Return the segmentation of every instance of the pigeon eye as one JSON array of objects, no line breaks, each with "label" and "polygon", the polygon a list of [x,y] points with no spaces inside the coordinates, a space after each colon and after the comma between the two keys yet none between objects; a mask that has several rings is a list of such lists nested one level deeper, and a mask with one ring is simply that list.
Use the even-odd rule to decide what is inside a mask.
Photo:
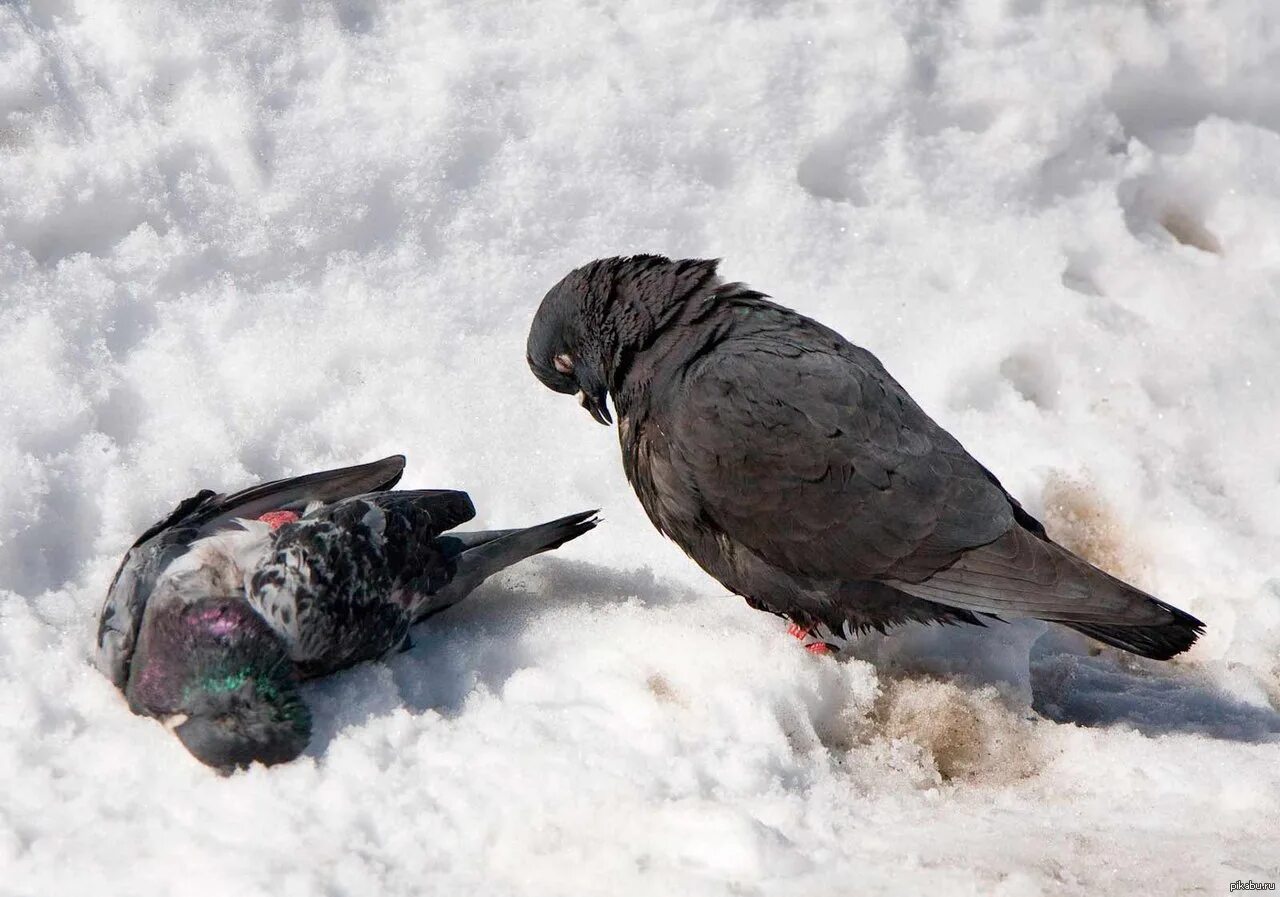
[{"label": "pigeon eye", "polygon": [[566,375],[572,373],[573,369],[573,360],[570,355],[563,353],[555,356],[553,360],[553,365],[558,372]]}]

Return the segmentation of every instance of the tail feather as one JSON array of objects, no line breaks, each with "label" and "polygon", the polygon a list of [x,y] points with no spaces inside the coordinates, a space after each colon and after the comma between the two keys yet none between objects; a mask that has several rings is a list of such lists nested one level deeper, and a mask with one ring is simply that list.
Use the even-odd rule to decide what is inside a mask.
[{"label": "tail feather", "polygon": [[486,579],[500,571],[531,556],[557,548],[592,529],[598,524],[597,509],[574,514],[528,528],[454,533],[439,538],[438,543],[455,558],[456,571],[452,580],[428,599],[415,615],[415,623],[458,603]]},{"label": "tail feather", "polygon": [[1094,567],[1066,549],[1018,527],[988,545],[969,551],[950,567],[919,583],[893,583],[898,589],[931,601],[975,612],[1036,618],[1065,625],[1110,645],[1153,659],[1166,659],[1189,648],[1204,630],[1204,624],[1194,617]]},{"label": "tail feather", "polygon": [[1204,631],[1204,623],[1188,614],[1173,608],[1176,615],[1175,620],[1169,623],[1153,626],[1133,626],[1066,623],[1069,627],[1106,644],[1151,659],[1166,660],[1190,648]]}]

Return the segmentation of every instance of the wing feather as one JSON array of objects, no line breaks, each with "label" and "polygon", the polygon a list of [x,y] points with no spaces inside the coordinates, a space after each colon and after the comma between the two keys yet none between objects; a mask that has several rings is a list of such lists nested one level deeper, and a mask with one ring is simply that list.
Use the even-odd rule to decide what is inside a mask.
[{"label": "wing feather", "polygon": [[280,527],[273,547],[249,578],[248,601],[284,640],[302,675],[319,675],[386,654],[404,643],[418,596],[446,585],[454,573],[454,565],[436,540],[439,535],[474,517],[474,508],[466,492],[446,490],[408,490],[355,496],[312,510],[299,521]]},{"label": "wing feather", "polygon": [[689,371],[669,435],[674,473],[701,497],[700,511],[729,537],[777,566],[813,577],[918,581],[949,565],[969,549],[992,542],[1014,525],[1013,507],[1000,485],[948,434],[930,420],[871,354],[847,344],[839,348],[779,351],[755,340],[728,341]]}]

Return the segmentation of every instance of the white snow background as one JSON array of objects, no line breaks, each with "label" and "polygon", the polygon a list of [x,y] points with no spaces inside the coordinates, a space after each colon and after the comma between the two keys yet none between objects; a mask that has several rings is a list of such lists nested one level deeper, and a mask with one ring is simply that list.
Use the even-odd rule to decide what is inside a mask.
[{"label": "white snow background", "polygon": [[[0,21],[0,895],[553,895],[1226,893],[1232,880],[1280,880],[1280,4],[1258,0],[956,0],[521,2],[6,0]],[[569,269],[598,256],[642,251],[724,258],[722,269],[864,344],[1067,545],[1208,621],[1203,641],[1170,665],[1135,661],[1034,624],[868,637],[840,660],[806,654],[775,619],[726,594],[650,527],[622,475],[614,435],[532,378],[523,359],[528,322],[544,292]],[[409,455],[405,486],[469,489],[483,526],[515,526],[599,506],[607,522],[549,559],[522,565],[417,632],[414,650],[307,687],[318,725],[307,755],[290,765],[218,778],[154,721],[134,717],[88,657],[106,582],[133,537],[185,495],[394,454]]]}]

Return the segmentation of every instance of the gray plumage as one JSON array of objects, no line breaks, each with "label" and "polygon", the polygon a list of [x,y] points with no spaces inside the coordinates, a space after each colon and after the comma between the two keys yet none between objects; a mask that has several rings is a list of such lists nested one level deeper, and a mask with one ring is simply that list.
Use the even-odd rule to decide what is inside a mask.
[{"label": "gray plumage", "polygon": [[980,463],[923,411],[873,356],[830,329],[739,284],[718,281],[715,261],[639,256],[599,260],[570,273],[546,295],[531,326],[527,360],[538,379],[557,392],[574,393],[597,421],[609,421],[606,394],[614,400],[625,472],[653,524],[682,547],[703,569],[755,607],[784,616],[819,638],[909,622],[981,623],[983,618],[1026,616],[1061,623],[1125,650],[1162,660],[1188,648],[1204,628],[1199,620],[1106,574],[1059,546]]},{"label": "gray plumage", "polygon": [[522,559],[556,547],[594,527],[594,512],[580,513],[526,529],[463,533],[447,532],[475,516],[467,493],[449,490],[390,490],[400,478],[405,459],[398,455],[369,464],[263,484],[228,496],[202,490],[144,533],[126,555],[110,587],[99,620],[98,665],[125,694],[133,711],[163,720],[201,761],[224,770],[256,761],[271,763],[290,760],[304,749],[310,734],[310,715],[296,688],[299,682],[407,647],[409,627],[465,598],[486,577]]},{"label": "gray plumage", "polygon": [[109,587],[99,619],[96,656],[99,668],[119,687],[125,687],[145,606],[167,567],[188,551],[192,543],[232,524],[236,518],[253,520],[270,511],[304,511],[309,502],[327,503],[353,494],[391,489],[402,476],[404,457],[394,456],[372,464],[317,473],[286,480],[262,483],[230,495],[204,490],[178,504],[173,511],[142,533],[125,555]]}]

